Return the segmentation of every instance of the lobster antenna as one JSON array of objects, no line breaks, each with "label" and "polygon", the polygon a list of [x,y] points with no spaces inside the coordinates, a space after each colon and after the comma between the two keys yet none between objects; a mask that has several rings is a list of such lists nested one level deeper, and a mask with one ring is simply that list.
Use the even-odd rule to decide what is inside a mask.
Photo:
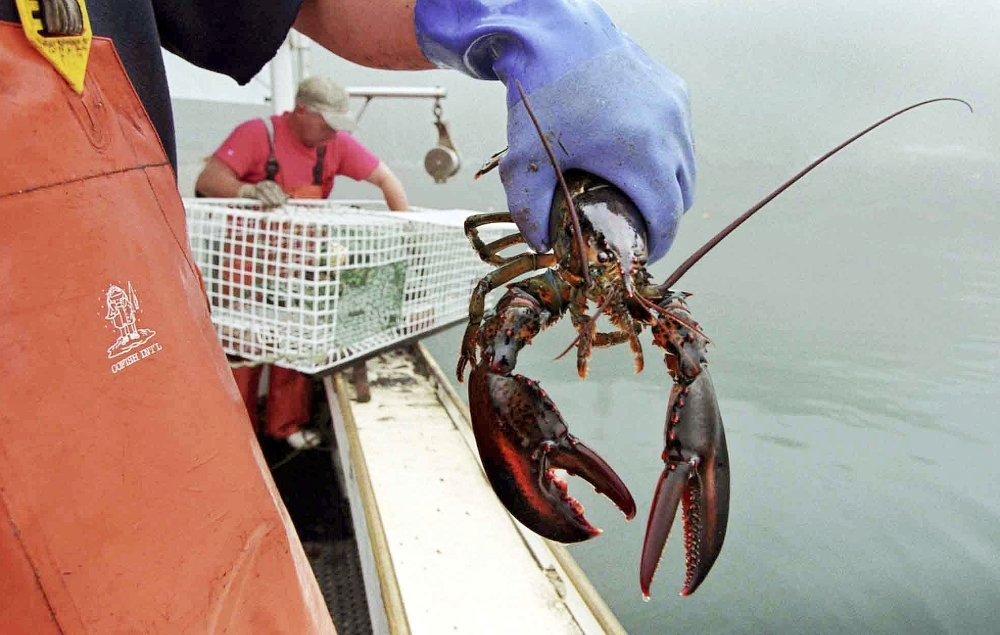
[{"label": "lobster antenna", "polygon": [[540,124],[531,107],[520,81],[516,79],[516,84],[528,115],[536,129],[542,144],[556,174],[559,184],[568,206],[578,249],[581,267],[581,273],[587,288],[591,287],[591,281],[589,275],[589,268],[585,261],[585,246],[579,219],[569,189],[559,168],[553,151],[545,136]]},{"label": "lobster antenna", "polygon": [[961,103],[967,106],[970,112],[974,112],[973,107],[963,99],[946,97],[932,99],[916,103],[897,111],[873,124],[840,144],[821,156],[769,194],[763,199],[732,222],[701,247],[679,266],[657,289],[661,292],[665,292],[674,284],[695,264],[706,254],[739,226],[768,203],[826,160],[861,137],[890,120],[908,111],[930,103],[945,101],[953,101]]},{"label": "lobster antenna", "polygon": [[696,333],[705,339],[709,344],[713,341],[694,323],[680,318],[675,314],[645,298],[638,294],[635,296],[645,308],[653,310]]}]

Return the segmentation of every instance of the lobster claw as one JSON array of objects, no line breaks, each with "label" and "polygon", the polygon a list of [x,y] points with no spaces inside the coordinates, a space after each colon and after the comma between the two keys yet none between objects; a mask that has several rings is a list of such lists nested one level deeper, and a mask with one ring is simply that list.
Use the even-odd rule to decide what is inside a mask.
[{"label": "lobster claw", "polygon": [[708,574],[721,550],[727,529],[730,487],[730,468],[723,425],[713,385],[707,369],[702,367],[696,378],[686,387],[675,384],[672,389],[666,427],[665,468],[658,481],[644,539],[640,570],[640,587],[644,597],[649,598],[651,583],[675,518],[677,507],[683,505],[686,559],[686,576],[680,596],[692,595]]},{"label": "lobster claw", "polygon": [[591,525],[584,516],[582,505],[567,494],[567,484],[555,475],[554,468],[560,468],[589,482],[601,494],[610,498],[629,520],[635,516],[637,506],[626,486],[610,466],[595,452],[570,434],[554,404],[536,383],[520,375],[504,375],[491,372],[489,361],[483,361],[475,366],[469,377],[469,401],[474,434],[485,472],[496,495],[515,518],[532,531],[548,539],[565,543],[581,542],[600,534],[601,530]]}]

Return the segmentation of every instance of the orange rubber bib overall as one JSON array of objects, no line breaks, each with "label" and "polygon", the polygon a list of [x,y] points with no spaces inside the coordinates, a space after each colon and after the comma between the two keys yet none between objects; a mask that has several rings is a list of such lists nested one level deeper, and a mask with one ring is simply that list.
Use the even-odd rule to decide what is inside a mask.
[{"label": "orange rubber bib overall", "polygon": [[242,402],[212,326],[197,271],[187,245],[184,214],[173,173],[155,131],[128,80],[110,40],[94,38],[82,97],[76,93],[28,43],[20,25],[0,22],[0,217],[0,378],[0,634],[207,633],[294,634],[335,632],[309,565],[260,454]]}]

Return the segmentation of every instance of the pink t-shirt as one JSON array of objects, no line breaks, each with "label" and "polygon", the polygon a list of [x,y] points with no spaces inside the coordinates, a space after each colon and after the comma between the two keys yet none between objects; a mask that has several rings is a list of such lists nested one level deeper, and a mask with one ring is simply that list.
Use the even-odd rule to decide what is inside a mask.
[{"label": "pink t-shirt", "polygon": [[[255,184],[266,177],[266,164],[270,151],[265,124],[261,119],[254,119],[239,125],[213,154],[233,170],[241,181]],[[313,183],[313,172],[317,159],[316,148],[306,147],[293,135],[288,126],[287,114],[270,117],[274,127],[275,155],[280,166],[275,181],[285,189]],[[344,175],[359,181],[368,178],[379,163],[379,159],[348,133],[340,131],[328,142],[324,160],[323,183],[323,196],[328,197],[333,188],[336,175]]]}]

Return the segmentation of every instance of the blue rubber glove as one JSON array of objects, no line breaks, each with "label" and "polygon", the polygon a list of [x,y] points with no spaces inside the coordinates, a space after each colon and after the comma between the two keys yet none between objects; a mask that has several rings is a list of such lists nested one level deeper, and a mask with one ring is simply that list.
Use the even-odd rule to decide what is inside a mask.
[{"label": "blue rubber glove", "polygon": [[651,262],[660,259],[672,244],[680,217],[693,204],[695,165],[687,88],[681,79],[655,61],[613,24],[607,13],[590,0],[416,0],[415,25],[419,45],[427,58],[440,67],[456,69],[476,78],[502,81],[507,88],[509,149],[499,166],[511,213],[530,246],[538,252],[550,248],[549,212],[557,179],[523,104],[516,84],[519,80],[552,145],[561,171],[580,168],[617,185],[637,204],[647,223]]}]

